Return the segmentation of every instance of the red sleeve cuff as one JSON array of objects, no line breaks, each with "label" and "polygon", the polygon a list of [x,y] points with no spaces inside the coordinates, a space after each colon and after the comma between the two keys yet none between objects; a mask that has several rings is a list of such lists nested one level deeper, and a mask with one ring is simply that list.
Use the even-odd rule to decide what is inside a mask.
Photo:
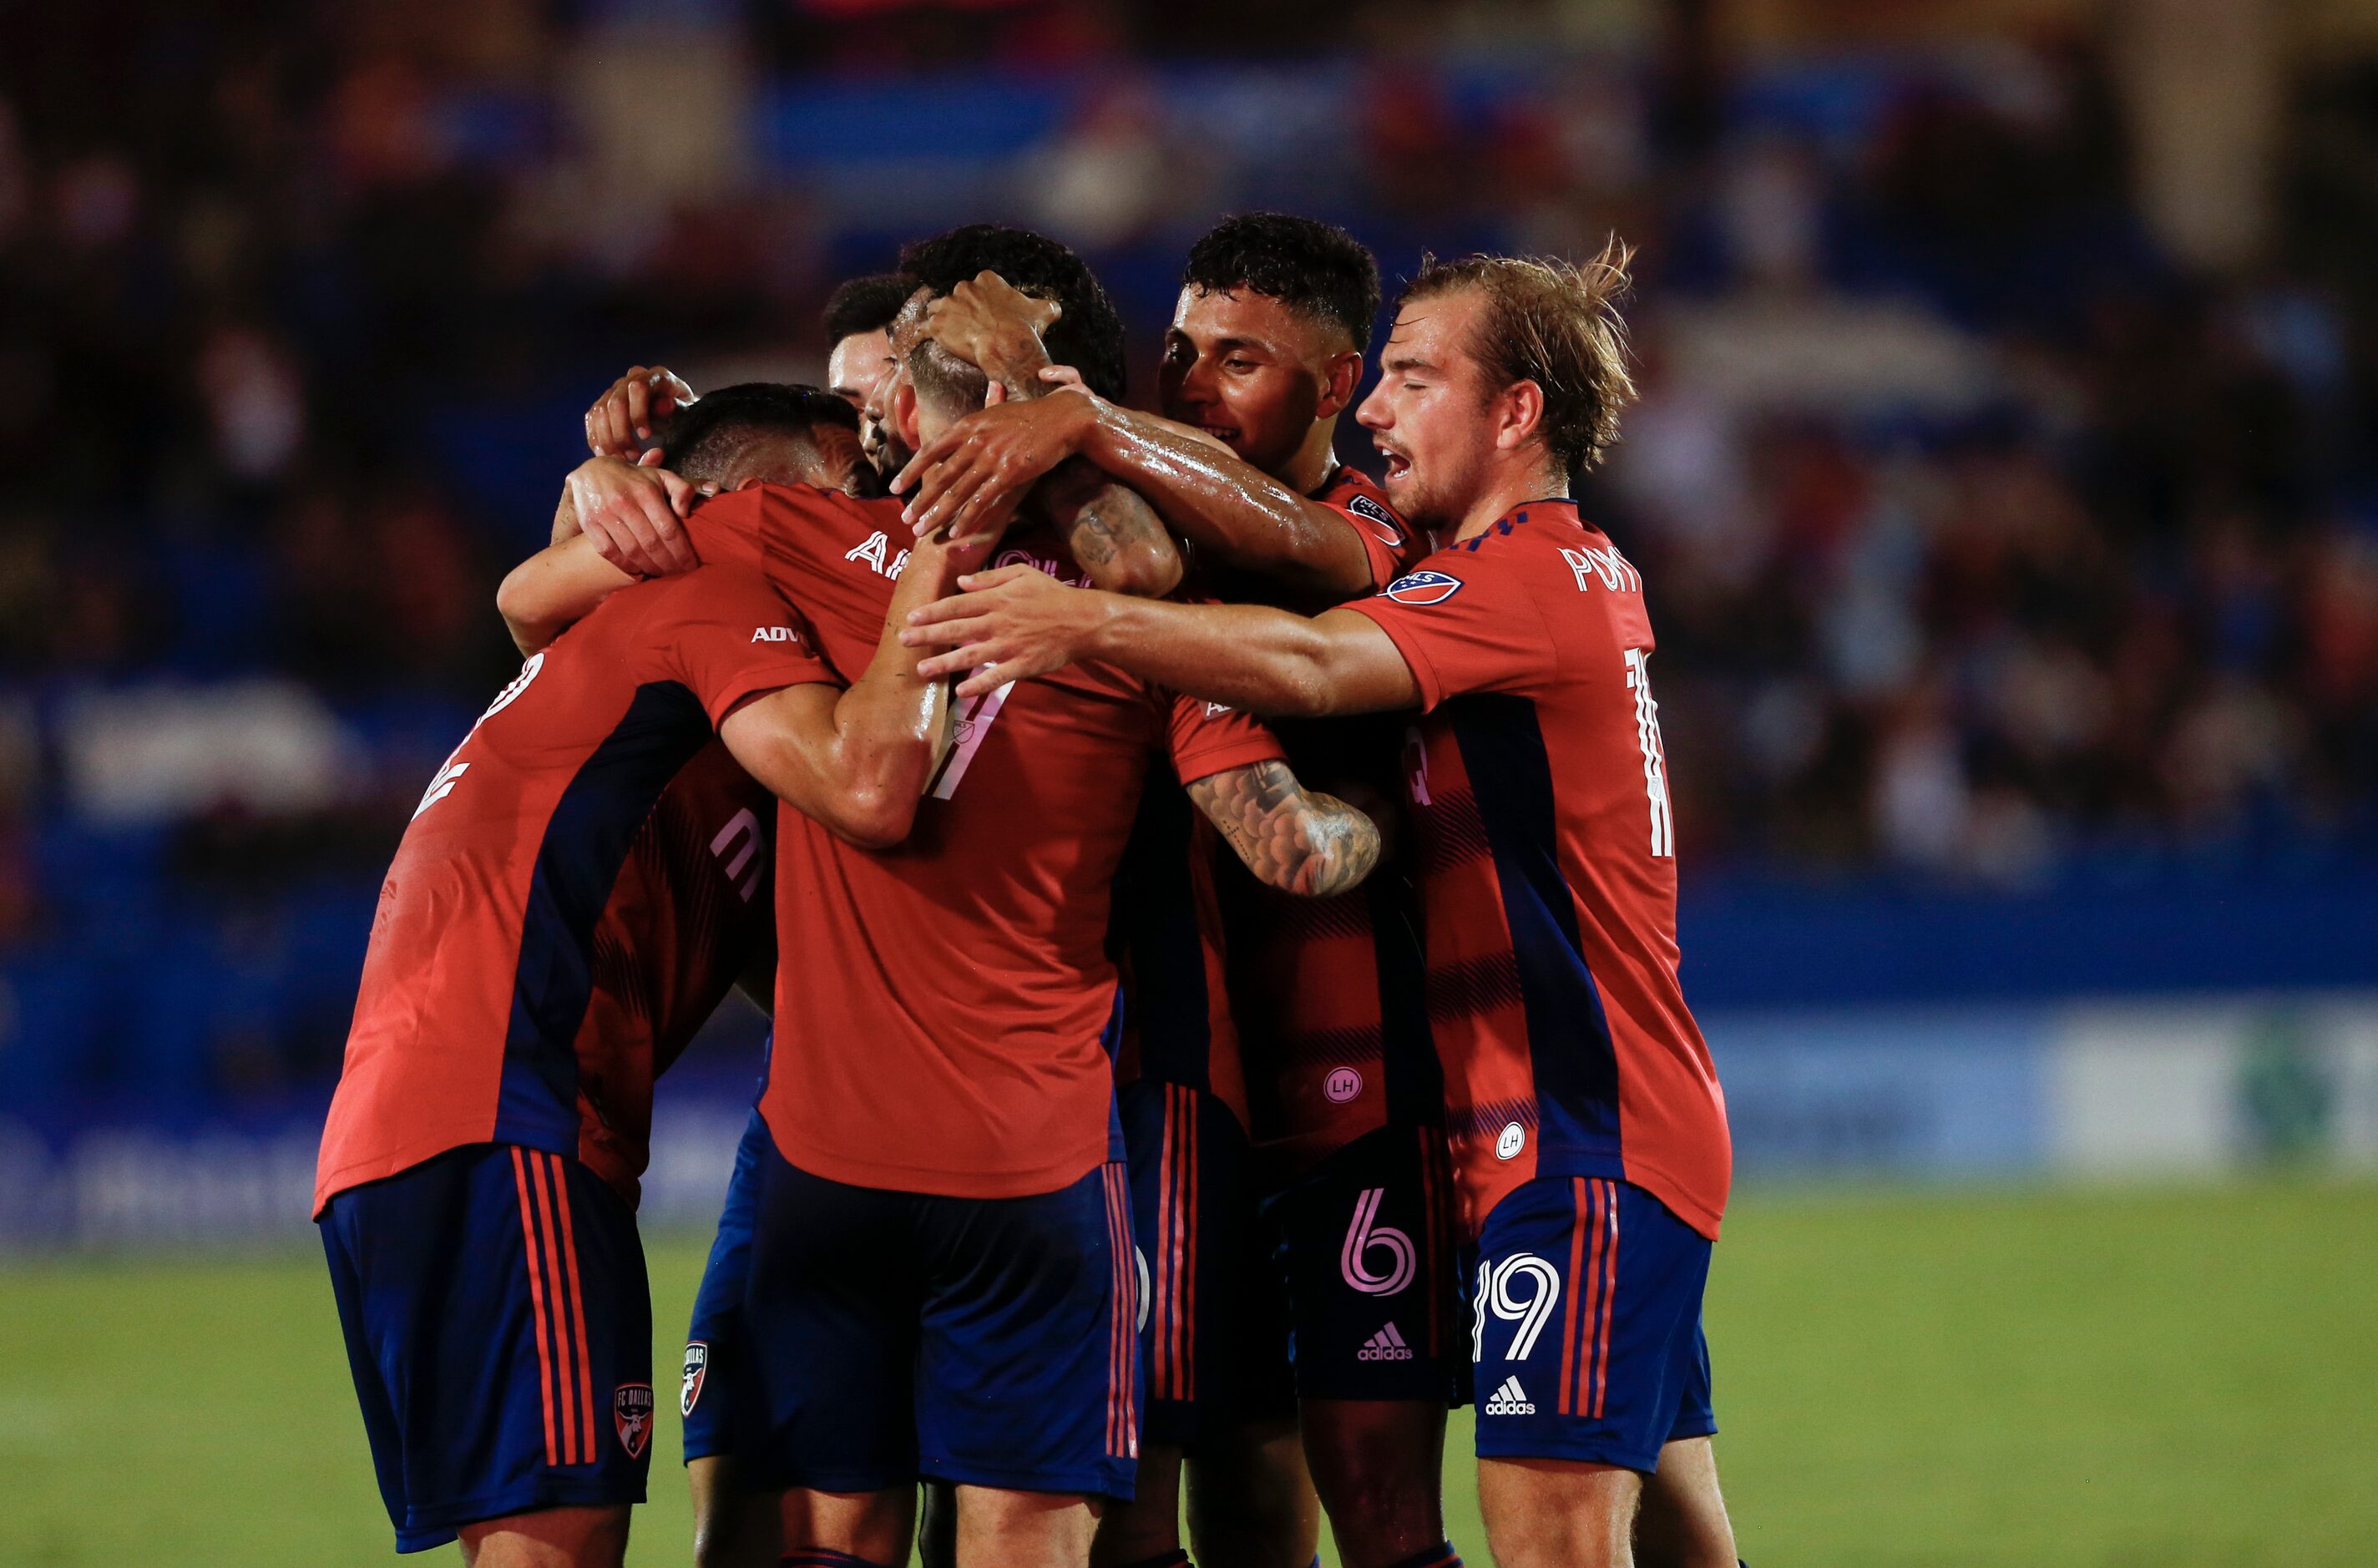
[{"label": "red sleeve cuff", "polygon": [[1188,757],[1176,757],[1173,763],[1181,784],[1185,786],[1216,774],[1272,760],[1285,760],[1285,754],[1275,738],[1267,733],[1210,749],[1202,749]]},{"label": "red sleeve cuff", "polygon": [[1442,701],[1445,694],[1440,676],[1425,652],[1425,640],[1411,625],[1408,617],[1376,598],[1350,602],[1340,607],[1361,614],[1373,620],[1387,635],[1409,667],[1422,693],[1422,712],[1431,711]]}]

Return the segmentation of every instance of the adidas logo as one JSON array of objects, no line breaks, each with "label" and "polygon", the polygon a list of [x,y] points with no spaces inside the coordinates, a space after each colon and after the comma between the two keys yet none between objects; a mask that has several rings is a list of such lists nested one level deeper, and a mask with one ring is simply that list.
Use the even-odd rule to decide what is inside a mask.
[{"label": "adidas logo", "polygon": [[1508,1376],[1483,1406],[1483,1413],[1487,1415],[1534,1415],[1536,1408],[1517,1380],[1516,1375]]},{"label": "adidas logo", "polygon": [[1414,1354],[1400,1335],[1396,1325],[1391,1322],[1373,1335],[1358,1351],[1357,1359],[1366,1361],[1408,1361],[1413,1359]]}]

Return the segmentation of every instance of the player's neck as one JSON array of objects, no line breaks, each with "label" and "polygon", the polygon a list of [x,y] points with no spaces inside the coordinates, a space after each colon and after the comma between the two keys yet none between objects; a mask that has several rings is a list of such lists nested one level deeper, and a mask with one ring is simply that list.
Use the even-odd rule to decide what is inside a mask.
[{"label": "player's neck", "polygon": [[1465,542],[1483,533],[1513,509],[1530,501],[1567,498],[1569,491],[1566,479],[1546,473],[1539,462],[1510,464],[1507,472],[1494,473],[1488,485],[1464,512],[1452,537],[1455,543]]},{"label": "player's neck", "polygon": [[1334,449],[1336,416],[1315,420],[1303,441],[1274,477],[1300,496],[1311,497],[1321,491],[1335,478],[1339,466]]}]

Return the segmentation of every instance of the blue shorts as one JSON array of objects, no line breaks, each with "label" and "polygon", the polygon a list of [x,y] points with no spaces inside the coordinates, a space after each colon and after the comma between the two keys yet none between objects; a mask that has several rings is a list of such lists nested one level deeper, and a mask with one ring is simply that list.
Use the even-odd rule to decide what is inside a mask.
[{"label": "blue shorts", "polygon": [[1125,1167],[1109,1162],[1059,1191],[1020,1198],[979,1199],[908,1193],[837,1183],[794,1167],[772,1145],[763,1153],[745,1313],[761,1410],[750,1479],[753,1487],[867,1492],[924,1480],[1127,1499],[1134,1493],[1141,1416],[1134,1326],[1136,1305]]},{"label": "blue shorts", "polygon": [[1505,1196],[1487,1215],[1471,1277],[1479,1456],[1583,1461],[1653,1473],[1663,1443],[1713,1434],[1710,1364],[1700,1312],[1712,1245],[1644,1190],[1610,1179],[1546,1177],[1529,1181]]},{"label": "blue shorts", "polygon": [[1265,1200],[1262,1219],[1272,1247],[1270,1288],[1280,1297],[1275,1313],[1286,1331],[1286,1348],[1297,1398],[1461,1403],[1467,1386],[1466,1324],[1458,1282],[1449,1167],[1440,1129],[1388,1125],[1356,1139]]},{"label": "blue shorts", "polygon": [[551,1507],[643,1502],[654,1419],[649,1293],[635,1218],[624,1200],[576,1159],[508,1144],[477,1144],[449,1151],[399,1174],[336,1194],[319,1220],[330,1272],[379,1485],[402,1553],[427,1550],[456,1538],[458,1526]]},{"label": "blue shorts", "polygon": [[757,1186],[763,1159],[774,1147],[763,1119],[755,1108],[739,1145],[717,1229],[693,1307],[682,1364],[679,1400],[683,1430],[683,1457],[687,1460],[750,1453],[753,1441],[751,1421],[759,1407],[744,1326],[743,1305],[757,1203]]},{"label": "blue shorts", "polygon": [[1234,1115],[1220,1099],[1191,1086],[1142,1079],[1119,1087],[1117,1095],[1128,1157],[1138,1281],[1141,1374],[1146,1395],[1145,1442],[1195,1449],[1204,1428],[1220,1422],[1231,1370],[1226,1360],[1240,1332],[1237,1321],[1250,1270],[1251,1220],[1247,1140]]}]

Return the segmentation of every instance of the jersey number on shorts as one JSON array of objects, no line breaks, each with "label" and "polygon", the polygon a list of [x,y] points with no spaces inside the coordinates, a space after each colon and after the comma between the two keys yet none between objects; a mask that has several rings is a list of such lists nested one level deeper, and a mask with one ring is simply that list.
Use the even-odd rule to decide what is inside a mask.
[{"label": "jersey number on shorts", "polygon": [[[1396,1294],[1411,1284],[1416,1270],[1416,1249],[1409,1235],[1398,1228],[1375,1223],[1386,1189],[1363,1190],[1358,1197],[1341,1249],[1341,1276],[1351,1288],[1363,1294],[1383,1296]],[[1383,1248],[1388,1259],[1386,1272],[1374,1272],[1368,1263],[1371,1252]]]},{"label": "jersey number on shorts", "polygon": [[[1486,1315],[1490,1309],[1497,1319],[1519,1324],[1504,1359],[1514,1362],[1526,1359],[1553,1312],[1561,1292],[1561,1277],[1550,1262],[1530,1253],[1516,1253],[1500,1261],[1487,1260],[1481,1264],[1476,1291],[1473,1333],[1473,1362],[1483,1359]],[[1532,1282],[1525,1298],[1516,1294],[1522,1282]]]}]

